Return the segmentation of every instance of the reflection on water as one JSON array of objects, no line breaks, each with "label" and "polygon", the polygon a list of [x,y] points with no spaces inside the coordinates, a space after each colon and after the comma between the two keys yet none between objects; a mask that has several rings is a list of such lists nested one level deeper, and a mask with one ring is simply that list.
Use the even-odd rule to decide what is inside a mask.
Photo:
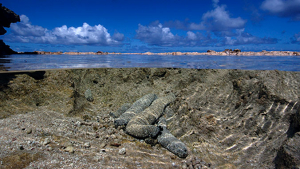
[{"label": "reflection on water", "polygon": [[1,56],[0,54],[0,71],[5,71],[9,69],[10,69],[10,67],[6,67],[4,64],[10,63],[10,59],[7,58],[7,56]]},{"label": "reflection on water", "polygon": [[300,71],[300,56],[209,56],[205,55],[193,56],[188,55],[180,56],[164,55],[166,56],[158,55],[11,55],[4,58],[0,58],[0,70],[6,70],[10,71],[21,70],[36,70],[70,68],[117,68],[140,67],[148,67],[159,68],[163,67],[172,68],[184,68],[207,69],[235,69],[258,70],[274,70],[274,69],[286,71]]}]

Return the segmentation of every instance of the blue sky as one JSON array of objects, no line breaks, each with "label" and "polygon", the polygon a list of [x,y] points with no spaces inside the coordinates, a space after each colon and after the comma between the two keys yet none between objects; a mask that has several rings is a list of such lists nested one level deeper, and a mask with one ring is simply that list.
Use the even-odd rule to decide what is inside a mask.
[{"label": "blue sky", "polygon": [[300,0],[239,0],[235,1],[221,0],[202,1],[198,0],[154,0],[148,1],[138,0],[27,0],[1,0],[2,4],[21,16],[21,22],[13,24],[7,29],[8,33],[0,37],[16,51],[80,51],[135,52],[168,52],[175,51],[188,52],[192,51],[203,52],[209,49],[219,51],[229,48],[234,49],[238,48],[244,51],[279,50],[285,50],[300,51]]}]

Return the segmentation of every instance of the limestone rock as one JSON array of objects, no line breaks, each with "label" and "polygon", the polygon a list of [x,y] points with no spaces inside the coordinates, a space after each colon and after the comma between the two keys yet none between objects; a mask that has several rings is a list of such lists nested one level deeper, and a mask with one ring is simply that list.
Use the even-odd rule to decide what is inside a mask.
[{"label": "limestone rock", "polygon": [[120,149],[118,153],[121,155],[127,154],[126,153],[126,149],[124,147]]},{"label": "limestone rock", "polygon": [[70,153],[74,153],[74,147],[70,146],[69,146],[65,148],[65,151]]}]

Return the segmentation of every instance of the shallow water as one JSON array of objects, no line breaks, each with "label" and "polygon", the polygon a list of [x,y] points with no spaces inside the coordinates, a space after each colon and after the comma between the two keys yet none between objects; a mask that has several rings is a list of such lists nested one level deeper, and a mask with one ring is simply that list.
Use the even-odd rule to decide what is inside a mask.
[{"label": "shallow water", "polygon": [[300,56],[214,56],[200,55],[196,56],[190,55],[179,56],[167,55],[127,55],[122,55],[11,55],[4,58],[0,58],[0,69],[10,71],[33,70],[58,69],[67,68],[119,68],[140,67],[163,68],[183,68],[206,69],[233,69],[256,70],[271,70],[294,71],[300,71]]}]

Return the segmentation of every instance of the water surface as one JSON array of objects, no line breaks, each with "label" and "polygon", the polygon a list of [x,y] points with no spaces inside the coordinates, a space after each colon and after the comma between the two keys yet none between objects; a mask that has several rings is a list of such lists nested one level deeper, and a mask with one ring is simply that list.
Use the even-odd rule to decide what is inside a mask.
[{"label": "water surface", "polygon": [[0,68],[5,69],[8,71],[41,70],[52,69],[77,68],[127,68],[131,67],[172,68],[184,68],[207,69],[233,69],[256,70],[271,70],[294,71],[300,71],[300,56],[227,56],[189,55],[176,56],[170,55],[11,55],[4,58],[0,58]]}]

